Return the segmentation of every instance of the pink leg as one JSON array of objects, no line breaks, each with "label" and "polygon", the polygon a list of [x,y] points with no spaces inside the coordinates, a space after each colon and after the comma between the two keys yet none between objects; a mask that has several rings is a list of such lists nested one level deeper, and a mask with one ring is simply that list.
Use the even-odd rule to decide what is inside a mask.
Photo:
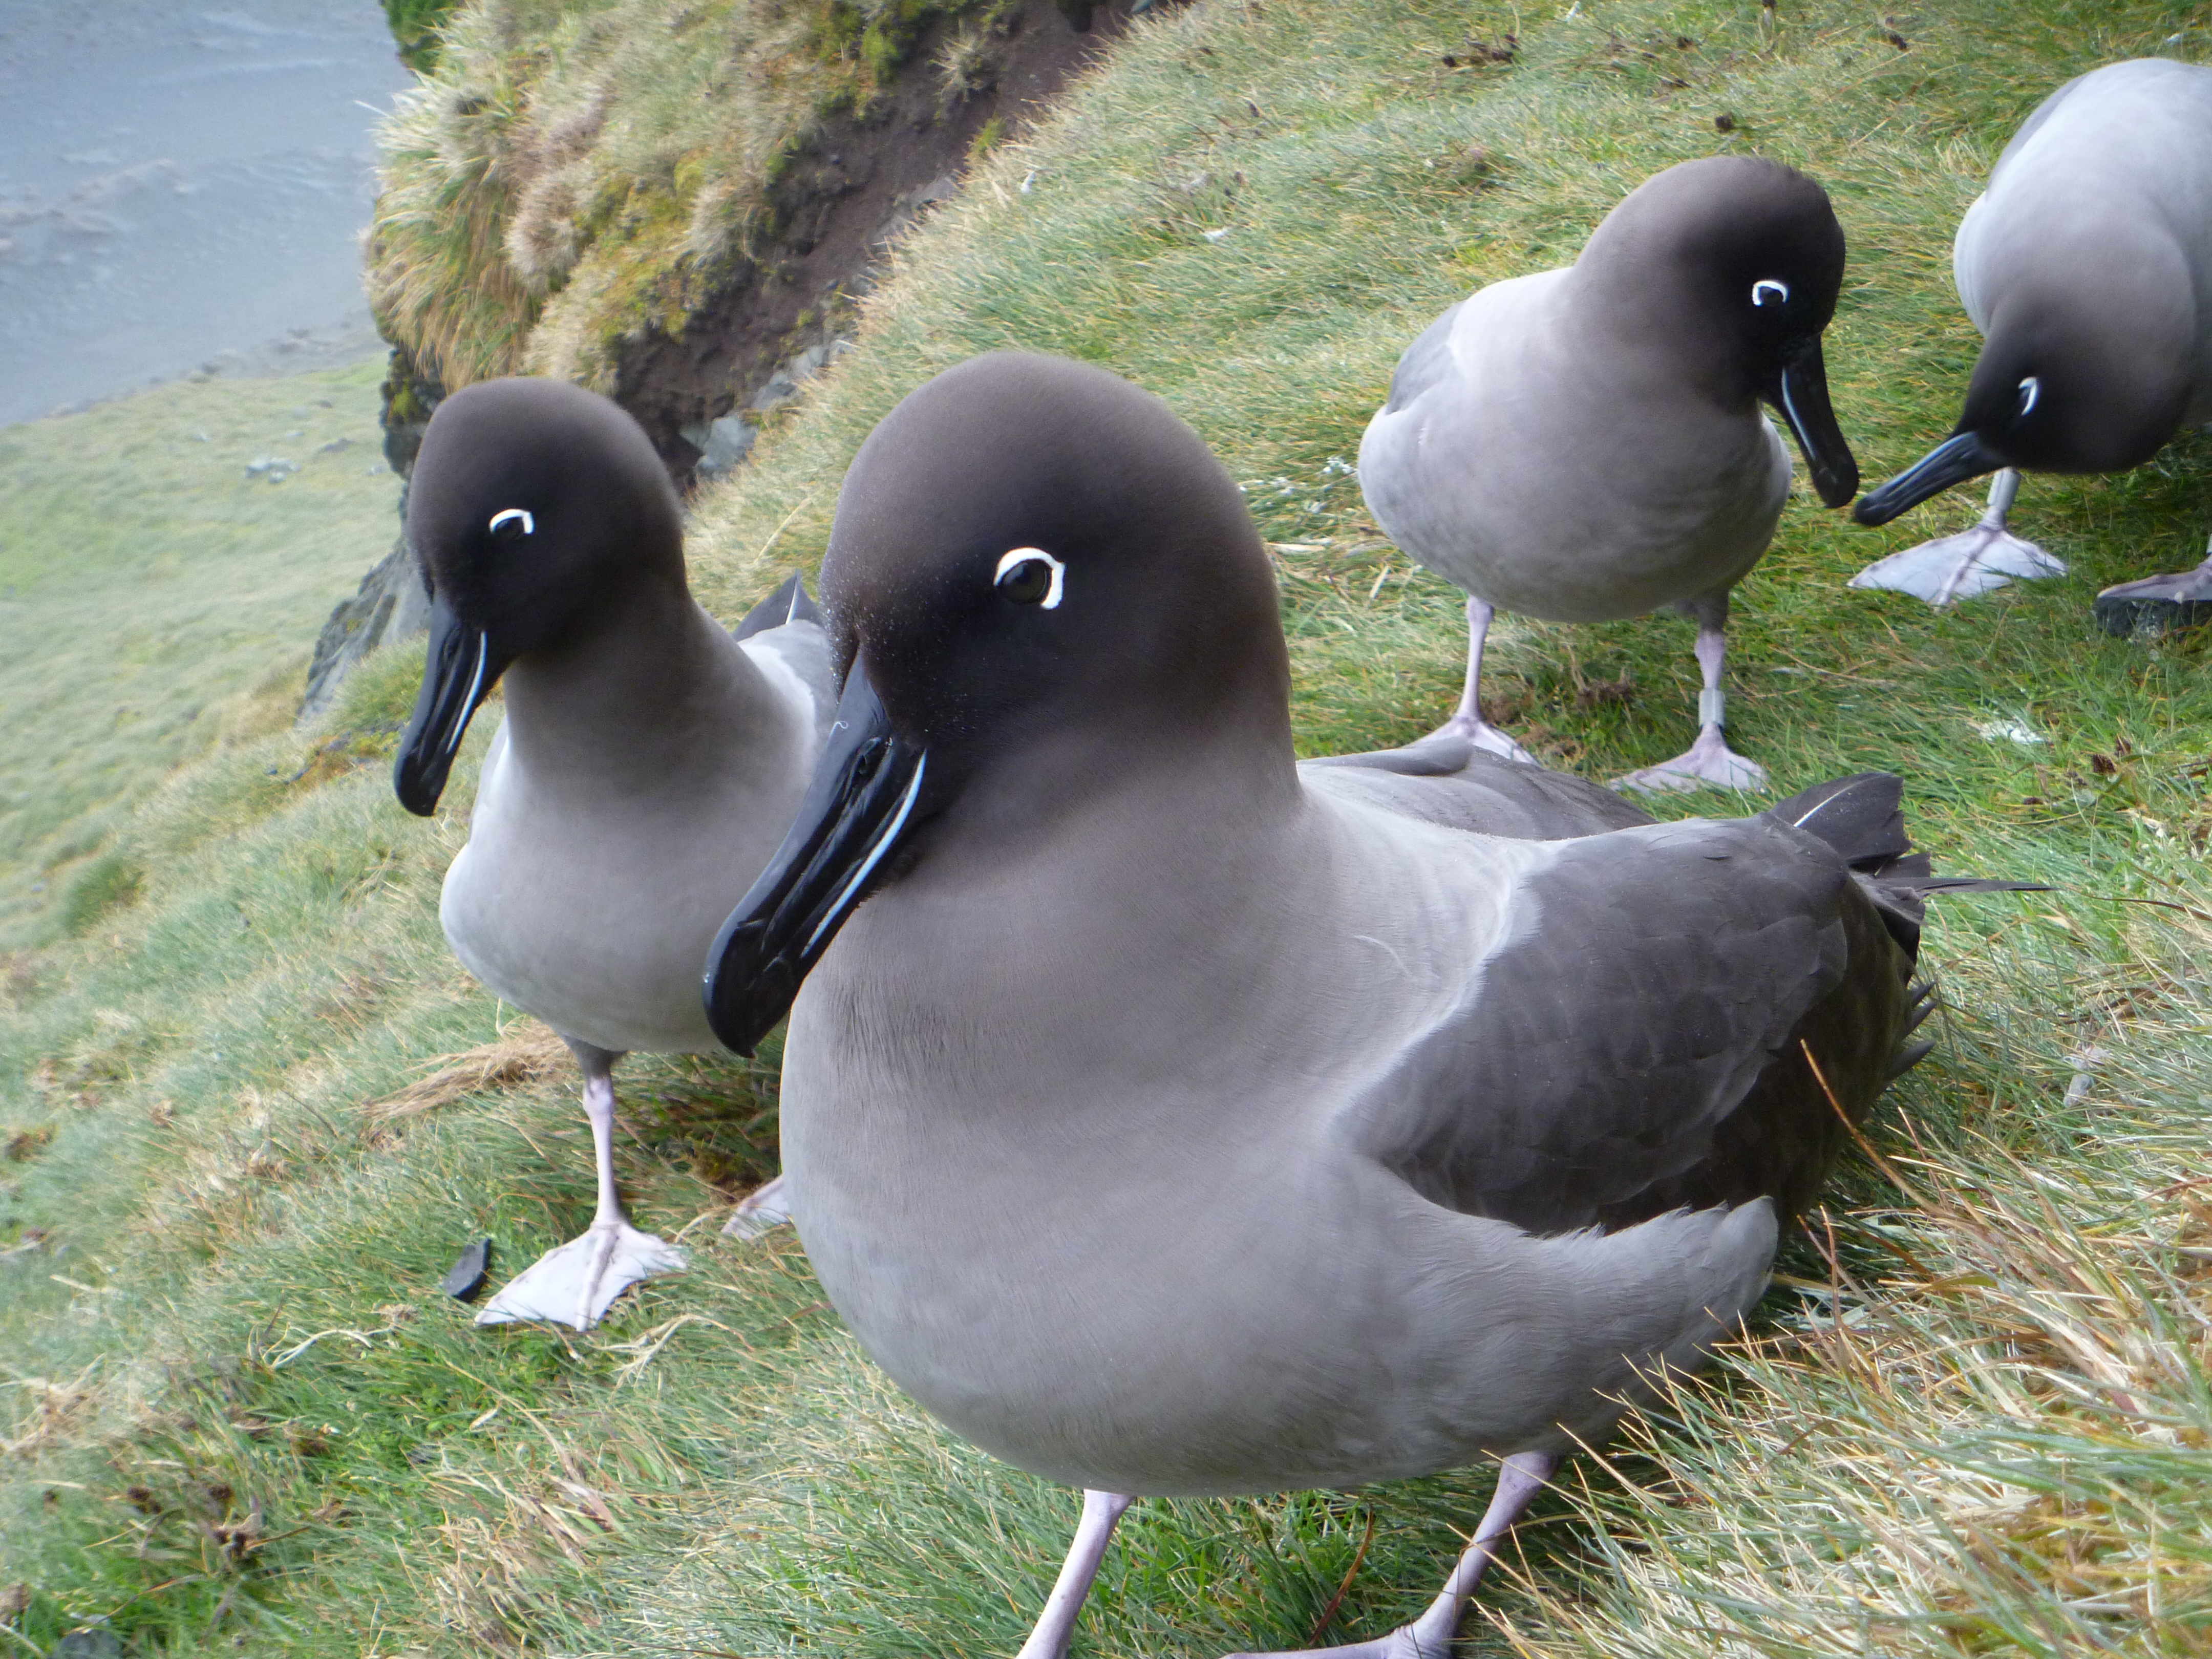
[{"label": "pink leg", "polygon": [[1708,786],[1759,792],[1769,787],[1765,769],[1730,749],[1724,736],[1725,698],[1721,684],[1724,665],[1728,595],[1724,592],[1715,598],[1698,600],[1689,607],[1698,623],[1694,652],[1701,669],[1702,688],[1699,702],[1699,734],[1691,748],[1675,758],[1623,777],[1619,785],[1640,791],[1686,790]]},{"label": "pink leg", "polygon": [[615,1100],[611,1075],[612,1057],[598,1060],[601,1051],[592,1050],[596,1063],[585,1063],[584,1103],[593,1140],[598,1194],[593,1227],[604,1227],[621,1223],[624,1219],[616,1182],[611,1146]]},{"label": "pink leg", "polygon": [[1478,747],[1501,757],[1534,765],[1539,763],[1507,734],[1486,720],[1481,714],[1478,695],[1482,653],[1486,633],[1496,614],[1492,605],[1470,594],[1467,603],[1469,637],[1468,667],[1462,699],[1451,717],[1431,735],[1448,734],[1468,738]]},{"label": "pink leg", "polygon": [[1129,1496],[1085,1490],[1082,1514],[1075,1536],[1057,1580],[1037,1622],[1016,1659],[1060,1659],[1065,1654],[1076,1618],[1088,1595],[1116,1522],[1133,1500]]},{"label": "pink leg", "polygon": [[614,1173],[611,1142],[615,1103],[611,1068],[621,1056],[571,1039],[568,1040],[584,1074],[584,1103],[593,1139],[598,1197],[595,1218],[584,1234],[550,1251],[495,1295],[476,1320],[485,1325],[529,1320],[556,1321],[581,1330],[592,1329],[622,1291],[647,1276],[682,1270],[685,1253],[629,1225],[621,1206]]},{"label": "pink leg", "polygon": [[[1442,1590],[1419,1618],[1380,1638],[1360,1644],[1295,1652],[1326,1654],[1332,1659],[1445,1659],[1465,1608],[1502,1538],[1546,1483],[1558,1459],[1551,1454],[1516,1453],[1504,1459],[1495,1492],[1474,1536],[1456,1562]],[[1231,1655],[1229,1659],[1290,1659],[1291,1650],[1273,1655]]]}]

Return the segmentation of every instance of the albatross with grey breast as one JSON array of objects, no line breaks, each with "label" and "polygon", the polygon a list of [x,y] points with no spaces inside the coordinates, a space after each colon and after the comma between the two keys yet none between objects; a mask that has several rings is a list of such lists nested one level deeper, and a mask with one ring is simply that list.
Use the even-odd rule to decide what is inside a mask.
[{"label": "albatross with grey breast", "polygon": [[1397,752],[1298,765],[1291,744],[1288,662],[1268,562],[1233,481],[1166,406],[1100,368],[1003,354],[951,369],[906,398],[866,441],[844,484],[822,577],[835,646],[849,669],[836,732],[790,836],[716,942],[708,1002],[718,1033],[746,1049],[791,1006],[781,1109],[786,1169],[804,1243],[830,1300],[890,1376],[958,1432],[1019,1466],[1089,1489],[1077,1540],[1024,1656],[1058,1656],[1127,1496],[1352,1486],[1502,1456],[1498,1495],[1443,1594],[1413,1626],[1347,1653],[1441,1655],[1489,1552],[1564,1452],[1603,1437],[1663,1365],[1692,1366],[1762,1293],[1780,1227],[1809,1201],[1846,1132],[1903,1065],[1925,994],[1911,986],[1920,893],[1942,885],[1905,848],[1896,779],[1869,774],[1807,793],[1757,818],[1660,824],[1594,783],[1500,760],[1449,734]]},{"label": "albatross with grey breast", "polygon": [[[410,811],[432,813],[472,712],[503,678],[507,714],[483,760],[465,844],[447,872],[440,915],[454,954],[496,994],[544,1019],[566,1040],[581,1067],[596,1157],[599,1212],[586,1234],[552,1250],[498,1292],[477,1316],[481,1324],[538,1317],[589,1328],[622,1291],[645,1276],[682,1267],[683,1252],[629,1225],[617,1199],[611,1154],[614,1064],[625,1051],[698,1052],[716,1046],[699,1005],[699,965],[718,925],[775,848],[822,748],[836,696],[820,619],[795,577],[732,633],[710,618],[688,592],[678,502],[648,438],[608,399],[551,380],[515,379],[475,384],[442,402],[428,428],[410,490],[407,532],[434,594],[430,646],[422,691],[394,765],[396,793]],[[774,1183],[747,1201],[758,1223],[783,1218]]]},{"label": "albatross with grey breast", "polygon": [[[1954,239],[1954,274],[1960,301],[1984,340],[1954,434],[1912,466],[1862,497],[1852,514],[1859,523],[1878,526],[1950,486],[1995,471],[1987,513],[1975,527],[1891,555],[1859,572],[1851,586],[1899,590],[1939,606],[2023,579],[2064,574],[2065,563],[2006,528],[2021,471],[2095,473],[2126,471],[2145,463],[2183,427],[2212,422],[2212,69],[2157,58],[2111,64],[2063,84],[2031,115],[2001,154],[1986,189],[1963,216]],[[2094,613],[2112,632],[2212,616],[2212,551],[2196,569],[2116,585],[2098,596]]]},{"label": "albatross with grey breast", "polygon": [[1444,727],[1510,759],[1531,758],[1481,714],[1478,695],[1484,641],[1497,609],[1566,623],[1625,618],[1672,605],[1694,618],[1702,681],[1698,737],[1686,753],[1624,780],[1637,788],[1765,787],[1764,770],[1728,746],[1722,683],[1729,593],[1768,547],[1789,490],[1791,464],[1760,403],[1778,409],[1796,435],[1823,502],[1841,507],[1856,489],[1857,470],[1829,406],[1821,345],[1844,269],[1844,240],[1823,190],[1793,170],[1753,156],[1720,156],[1680,164],[1647,179],[1607,215],[1572,266],[1489,284],[1446,311],[1406,350],[1358,452],[1360,486],[1377,524],[1408,555],[1467,590],[1470,641],[1463,696]]}]

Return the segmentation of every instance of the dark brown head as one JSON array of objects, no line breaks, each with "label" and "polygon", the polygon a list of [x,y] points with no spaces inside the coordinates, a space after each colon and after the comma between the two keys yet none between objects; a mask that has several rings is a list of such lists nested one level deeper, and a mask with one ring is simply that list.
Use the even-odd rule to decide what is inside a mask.
[{"label": "dark brown head", "polygon": [[1202,768],[1209,777],[1289,793],[1294,776],[1287,712],[1288,669],[1273,575],[1239,490],[1206,447],[1163,403],[1103,369],[1060,359],[1005,353],[975,359],[936,377],[899,404],[863,445],[846,480],[821,578],[834,639],[850,671],[836,727],[789,839],[726,927],[709,960],[708,1015],[725,1041],[745,1048],[772,1025],[853,906],[893,871],[892,853],[919,859],[946,836],[1008,847],[1134,777]]},{"label": "dark brown head", "polygon": [[1683,162],[1649,179],[1620,204],[1594,233],[1575,267],[1577,276],[1627,349],[1651,352],[1673,373],[1725,404],[1769,403],[1791,427],[1822,500],[1832,507],[1849,501],[1857,484],[1857,468],[1830,408],[1820,338],[1836,308],[1845,259],[1844,238],[1825,191],[1813,180],[1779,163],[1746,155]]},{"label": "dark brown head", "polygon": [[434,811],[453,757],[474,710],[515,659],[565,644],[641,582],[684,586],[680,516],[675,494],[648,439],[633,419],[609,400],[561,381],[510,378],[472,385],[445,399],[428,426],[408,494],[407,536],[433,599],[430,654],[416,708],[395,764],[395,787],[404,805],[421,814]]},{"label": "dark brown head", "polygon": [[1098,368],[1056,358],[1002,352],[972,360],[938,376],[902,401],[864,443],[844,483],[821,578],[840,659],[860,658],[896,732],[933,750],[939,773],[998,763],[1038,742],[1095,729],[1109,749],[1133,756],[1239,721],[1287,731],[1288,672],[1272,573],[1239,490],[1202,441],[1158,399]]},{"label": "dark brown head", "polygon": [[1880,526],[1954,484],[2007,467],[2063,474],[2121,471],[2144,464],[2172,437],[2185,413],[2197,369],[2197,297],[2187,260],[2164,224],[2146,223],[2091,243],[2055,238],[2036,270],[1993,297],[1987,334],[1954,434],[1911,467],[1866,494],[1853,509],[1857,522]]}]

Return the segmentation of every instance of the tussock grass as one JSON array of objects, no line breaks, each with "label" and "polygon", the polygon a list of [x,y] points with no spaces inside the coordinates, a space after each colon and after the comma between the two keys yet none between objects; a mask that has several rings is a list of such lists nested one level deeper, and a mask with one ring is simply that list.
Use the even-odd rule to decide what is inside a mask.
[{"label": "tussock grass", "polygon": [[795,151],[829,113],[866,110],[935,20],[966,20],[944,52],[945,98],[957,103],[988,56],[998,0],[470,0],[443,24],[436,61],[383,128],[384,185],[371,234],[368,288],[381,326],[449,386],[524,370],[612,390],[616,348],[655,327],[675,336],[716,283],[776,225],[774,186]]},{"label": "tussock grass", "polygon": [[[620,1073],[619,1172],[640,1221],[695,1250],[692,1271],[642,1286],[599,1332],[479,1331],[430,1287],[469,1237],[490,1233],[503,1274],[583,1223],[592,1182],[572,1072],[502,1057],[523,1032],[444,953],[434,910],[484,735],[472,736],[440,818],[407,819],[380,774],[410,664],[368,669],[326,731],[246,742],[172,778],[131,822],[143,892],[88,933],[9,959],[0,1031],[0,1127],[26,1154],[0,1170],[1,1583],[30,1587],[8,1632],[46,1648],[73,1625],[104,1620],[137,1651],[962,1654],[1012,1650],[1055,1571],[1075,1500],[962,1447],[896,1395],[837,1328],[787,1233],[751,1248],[715,1236],[728,1200],[771,1167],[775,1063],[632,1059]],[[1899,1086],[1742,1340],[1603,1455],[1572,1464],[1483,1595],[1472,1650],[1501,1653],[2201,1653],[2208,1650],[2206,1030],[2208,697],[2202,635],[2137,647],[2097,635],[2087,611],[2095,586],[2195,556],[2208,446],[2197,437],[2125,478],[2031,481],[2017,519],[2075,573],[1942,616],[1840,585],[1863,562],[1974,514],[1960,499],[1869,534],[1799,500],[1739,599],[1730,681],[1736,738],[1788,788],[1869,765],[1904,773],[1914,832],[1945,865],[2051,881],[2052,894],[1940,905],[1924,948],[1945,994],[1939,1051]],[[914,238],[850,352],[697,511],[695,583],[725,616],[819,557],[842,467],[873,420],[937,368],[1000,344],[1090,356],[1160,392],[1224,454],[1278,553],[1302,744],[1313,752],[1398,742],[1432,725],[1455,694],[1463,642],[1457,593],[1407,564],[1364,520],[1346,465],[1404,342],[1474,283],[1565,260],[1620,193],[1669,161],[1745,144],[1807,167],[1835,195],[1853,262],[1828,354],[1841,422],[1876,477],[1948,429],[1975,343],[1944,279],[1949,230],[2009,129],[2059,78],[2112,57],[2206,44],[2177,6],[1968,0],[1894,23],[1845,4],[1592,3],[1547,10],[1378,0],[1215,0],[1143,25],[1039,131],[981,157],[968,194]],[[1079,1653],[1192,1655],[1306,1642],[1341,1587],[1328,1636],[1369,1635],[1419,1608],[1487,1495],[1485,1470],[1354,1492],[1139,1506],[1077,1635]],[[1607,777],[1680,749],[1696,689],[1686,625],[1660,618],[1595,628],[1501,627],[1493,690],[1548,760]],[[380,1110],[436,1057],[441,1105],[400,1116]],[[570,39],[513,9],[514,62]]]}]

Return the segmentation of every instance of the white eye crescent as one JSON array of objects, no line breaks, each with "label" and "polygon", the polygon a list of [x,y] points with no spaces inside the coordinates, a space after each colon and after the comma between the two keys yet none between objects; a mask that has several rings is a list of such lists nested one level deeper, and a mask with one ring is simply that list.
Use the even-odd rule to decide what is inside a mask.
[{"label": "white eye crescent", "polygon": [[[1049,569],[1048,581],[1041,598],[1030,601],[1025,592],[1012,592],[1010,596],[1041,605],[1044,610],[1058,608],[1064,595],[1064,563],[1048,552],[1032,547],[1019,547],[1006,551],[999,561],[994,576],[994,586],[1008,589],[1010,573],[1018,573],[1024,565],[1039,562]],[[1017,574],[1013,577],[1014,582],[1033,586],[1033,578]]]},{"label": "white eye crescent", "polygon": [[2033,410],[2039,398],[2039,378],[2029,375],[2018,383],[2021,399],[2018,416],[2023,418]]},{"label": "white eye crescent", "polygon": [[1755,307],[1763,307],[1771,301],[1786,304],[1790,296],[1790,290],[1785,283],[1777,279],[1760,279],[1753,283],[1751,292],[1751,300]]},{"label": "white eye crescent", "polygon": [[488,532],[498,536],[505,526],[514,525],[519,526],[520,534],[525,536],[534,534],[534,518],[525,509],[508,507],[494,515],[488,524]]}]

